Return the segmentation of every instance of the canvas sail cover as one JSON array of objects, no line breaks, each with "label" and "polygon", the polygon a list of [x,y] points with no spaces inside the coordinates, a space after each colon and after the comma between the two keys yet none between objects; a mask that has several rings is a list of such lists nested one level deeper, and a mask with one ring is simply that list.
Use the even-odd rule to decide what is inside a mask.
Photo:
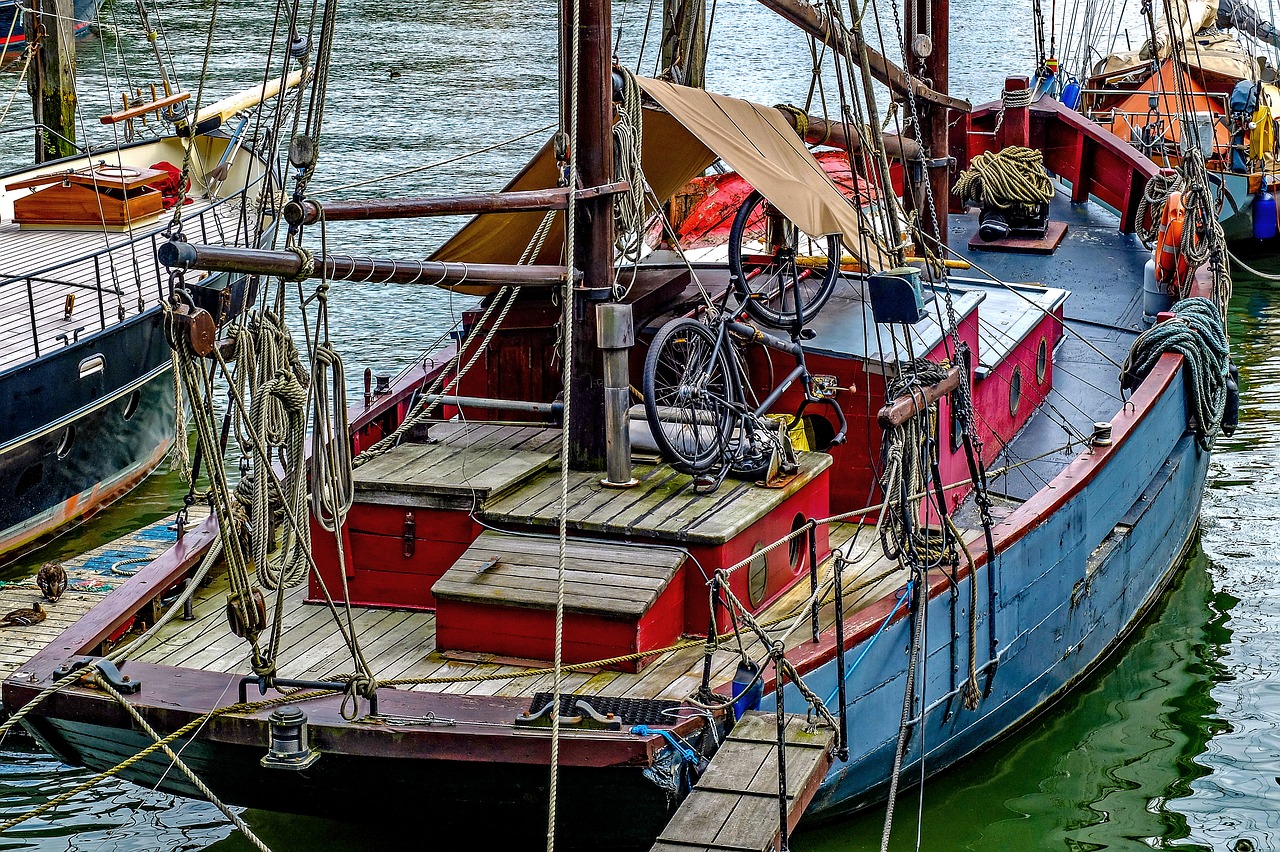
[{"label": "canvas sail cover", "polygon": [[[666,199],[720,158],[730,165],[809,235],[843,234],[847,248],[874,269],[892,267],[887,254],[864,236],[873,233],[857,209],[844,198],[779,111],[742,100],[639,77],[640,86],[663,108],[644,108],[641,162],[647,183],[659,199]],[[471,263],[518,263],[524,258],[546,213],[540,212],[478,214],[431,256],[432,260]],[[503,190],[516,191],[552,188],[557,185],[556,163],[550,141]],[[563,212],[557,212],[538,252],[524,261],[555,265],[562,262]],[[454,289],[480,295],[493,288],[469,287],[464,284]],[[863,243],[873,247],[863,252]]]}]

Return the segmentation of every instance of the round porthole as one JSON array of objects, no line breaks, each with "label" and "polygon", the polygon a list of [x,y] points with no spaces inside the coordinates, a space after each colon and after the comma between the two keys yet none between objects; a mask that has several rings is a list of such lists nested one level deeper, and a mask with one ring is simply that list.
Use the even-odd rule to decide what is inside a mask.
[{"label": "round porthole", "polygon": [[789,564],[793,574],[802,567],[804,556],[807,550],[808,535],[795,535],[795,533],[806,525],[804,514],[796,513],[791,529],[793,536],[788,543]]},{"label": "round porthole", "polygon": [[130,420],[136,413],[140,405],[141,393],[140,389],[133,391],[126,400],[122,414],[125,421]]},{"label": "round porthole", "polygon": [[1036,371],[1037,384],[1043,384],[1046,378],[1048,362],[1048,353],[1047,340],[1042,337],[1037,348]]},{"label": "round porthole", "polygon": [[74,425],[68,425],[61,437],[56,450],[56,457],[60,460],[64,459],[73,447],[76,436],[76,429]]},{"label": "round porthole", "polygon": [[757,543],[753,551],[754,555],[748,565],[748,593],[749,601],[752,607],[758,607],[763,600],[767,589],[768,572],[767,555],[761,552],[763,548],[763,544]]},{"label": "round porthole", "polygon": [[43,467],[41,463],[36,463],[23,471],[19,478],[15,488],[15,497],[19,498],[23,497],[40,483],[43,477]]},{"label": "round porthole", "polygon": [[1020,402],[1021,396],[1022,372],[1020,366],[1016,366],[1010,380],[1010,388],[1009,407],[1011,415],[1016,415]]}]

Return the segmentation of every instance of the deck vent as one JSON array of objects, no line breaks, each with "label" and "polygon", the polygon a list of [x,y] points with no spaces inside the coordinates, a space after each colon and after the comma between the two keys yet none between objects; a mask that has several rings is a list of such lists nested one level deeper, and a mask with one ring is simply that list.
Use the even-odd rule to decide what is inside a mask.
[{"label": "deck vent", "polygon": [[[670,727],[678,721],[674,712],[684,705],[679,701],[664,700],[634,699],[596,695],[577,695],[561,694],[560,699],[560,712],[562,717],[578,715],[579,711],[574,707],[577,700],[583,700],[601,715],[612,714],[623,722],[624,727],[642,724],[654,727]],[[534,695],[528,715],[535,716],[551,702],[551,693],[539,692]]]},{"label": "deck vent", "polygon": [[916,324],[925,316],[923,295],[919,270],[911,267],[902,267],[871,275],[868,279],[868,292],[875,322],[880,324],[893,323]]}]

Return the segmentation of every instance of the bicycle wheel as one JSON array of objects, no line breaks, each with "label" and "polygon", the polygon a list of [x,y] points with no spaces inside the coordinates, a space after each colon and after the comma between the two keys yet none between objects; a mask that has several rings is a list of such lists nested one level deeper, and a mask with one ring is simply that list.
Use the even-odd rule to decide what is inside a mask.
[{"label": "bicycle wheel", "polygon": [[659,449],[672,466],[683,473],[696,474],[709,470],[722,460],[733,425],[734,408],[738,401],[738,387],[723,348],[716,349],[716,335],[708,326],[694,319],[680,318],[666,324],[657,332],[646,358],[643,375],[643,393],[646,417]]},{"label": "bicycle wheel", "polygon": [[814,238],[802,233],[757,191],[753,191],[738,210],[731,229],[729,247],[729,267],[736,294],[743,302],[748,313],[758,321],[779,328],[794,326],[798,316],[802,326],[813,320],[834,291],[841,257],[840,235]]}]

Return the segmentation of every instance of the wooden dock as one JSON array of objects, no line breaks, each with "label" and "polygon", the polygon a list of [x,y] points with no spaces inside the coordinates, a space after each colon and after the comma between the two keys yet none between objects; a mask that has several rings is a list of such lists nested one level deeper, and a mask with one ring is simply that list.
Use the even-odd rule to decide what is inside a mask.
[{"label": "wooden dock", "polygon": [[[131,575],[172,545],[176,538],[173,516],[168,517],[63,562],[69,581],[67,590],[55,603],[44,600],[33,576],[0,582],[0,615],[19,608],[29,608],[37,599],[49,615],[39,624],[23,627],[0,627],[0,680],[9,678],[40,650],[81,617]],[[191,508],[188,524],[199,523],[208,513],[207,507],[197,505]]]},{"label": "wooden dock", "polygon": [[[660,835],[651,852],[764,852],[774,849],[779,838],[777,727],[774,712],[746,712],[712,759],[705,772]],[[830,766],[837,732],[829,727],[815,727],[799,714],[787,714],[785,762],[787,781],[788,832],[795,827]]]}]

